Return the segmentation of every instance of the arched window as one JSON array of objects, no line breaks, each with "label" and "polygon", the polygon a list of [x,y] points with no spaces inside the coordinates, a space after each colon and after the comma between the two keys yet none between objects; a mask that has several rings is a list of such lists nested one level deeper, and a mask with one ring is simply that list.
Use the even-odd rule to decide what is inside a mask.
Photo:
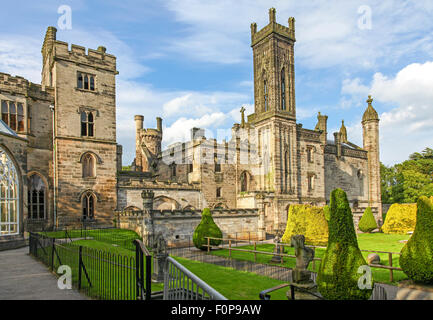
[{"label": "arched window", "polygon": [[221,198],[222,196],[222,189],[221,187],[217,187],[216,190],[216,196],[217,198]]},{"label": "arched window", "polygon": [[83,76],[81,72],[78,72],[77,77],[77,87],[79,88],[83,88]]},{"label": "arched window", "polygon": [[268,111],[268,89],[267,82],[268,81],[264,80],[264,111]]},{"label": "arched window", "polygon": [[90,177],[95,177],[96,175],[96,171],[95,158],[92,154],[88,153],[86,154],[85,154],[82,160],[82,174],[83,178]]},{"label": "arched window", "polygon": [[19,185],[18,174],[14,164],[5,151],[0,146],[0,237],[3,236],[18,234],[19,232]]},{"label": "arched window", "polygon": [[248,183],[249,177],[247,172],[245,171],[243,172],[242,173],[240,178],[241,188],[241,192],[247,192],[248,190]]},{"label": "arched window", "polygon": [[176,164],[174,161],[171,165],[171,175],[172,177],[176,177]]},{"label": "arched window", "polygon": [[217,172],[221,172],[221,164],[219,163],[217,155],[215,153],[214,158],[214,171]]},{"label": "arched window", "polygon": [[283,67],[281,74],[281,108],[282,110],[286,110],[286,89],[285,74],[285,70]]},{"label": "arched window", "polygon": [[82,216],[83,220],[94,220],[94,216],[95,196],[90,192],[88,192],[83,195],[82,200],[82,212],[83,212]]},{"label": "arched window", "polygon": [[28,207],[29,219],[46,219],[46,188],[45,184],[42,179],[38,174],[34,174],[29,178],[28,193]]},{"label": "arched window", "polygon": [[88,112],[82,111],[81,114],[81,136],[86,136],[93,137],[94,135],[94,117],[92,112]]},{"label": "arched window", "polygon": [[88,74],[80,72],[77,72],[77,88],[86,90],[95,91],[95,76],[93,75]]}]

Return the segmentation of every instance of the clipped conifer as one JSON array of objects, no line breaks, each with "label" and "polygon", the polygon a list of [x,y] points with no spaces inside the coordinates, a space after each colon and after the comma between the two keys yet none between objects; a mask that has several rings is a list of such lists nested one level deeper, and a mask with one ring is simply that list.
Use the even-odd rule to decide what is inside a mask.
[{"label": "clipped conifer", "polygon": [[[194,231],[193,236],[193,242],[195,247],[201,250],[207,250],[206,244],[208,243],[206,237],[218,238],[222,238],[222,232],[216,224],[213,219],[209,208],[205,208],[202,213],[202,217],[201,221]],[[221,242],[221,240],[211,239],[210,241],[210,245],[215,246],[219,245]]]},{"label": "clipped conifer", "polygon": [[[360,281],[364,286],[359,287],[360,278],[365,275],[358,273],[360,266],[369,266],[362,255],[358,245],[354,226],[352,214],[346,194],[342,189],[336,189],[331,194],[330,209],[329,232],[328,245],[320,266],[317,278],[318,290],[325,299],[332,300],[367,300],[371,295],[372,291],[365,282]],[[371,277],[371,289],[373,286],[373,280]]]},{"label": "clipped conifer", "polygon": [[360,219],[358,227],[363,232],[369,233],[374,230],[378,228],[376,220],[372,212],[371,207],[367,207],[361,219]]},{"label": "clipped conifer", "polygon": [[328,205],[325,205],[323,208],[325,218],[327,221],[328,223],[330,219],[330,209]]},{"label": "clipped conifer", "polygon": [[402,250],[399,262],[404,273],[411,279],[415,281],[427,283],[433,283],[433,198],[430,199],[422,195],[417,202],[417,211],[416,224],[414,232]]}]

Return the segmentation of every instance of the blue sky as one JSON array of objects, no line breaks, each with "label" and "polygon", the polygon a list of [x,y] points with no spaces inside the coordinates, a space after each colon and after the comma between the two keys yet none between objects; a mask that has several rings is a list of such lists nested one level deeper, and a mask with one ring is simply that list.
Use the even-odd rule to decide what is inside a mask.
[{"label": "blue sky", "polygon": [[[268,8],[275,7],[277,11],[277,22],[286,26],[289,17],[295,16],[297,41],[295,47],[297,120],[307,128],[314,128],[318,111],[328,115],[328,138],[332,139],[332,132],[338,130],[343,118],[348,129],[349,140],[362,146],[361,118],[366,106],[365,100],[370,93],[375,100],[373,104],[380,116],[381,161],[388,165],[405,160],[409,154],[433,146],[433,18],[433,2],[428,0],[408,1],[310,1],[306,2],[292,1],[215,0],[115,1],[18,1],[3,3],[0,15],[0,71],[23,76],[36,83],[40,82],[41,58],[40,50],[46,28],[51,25],[58,28],[57,39],[95,49],[102,44],[108,52],[117,56],[119,75],[117,79],[117,140],[124,148],[123,163],[130,164],[134,157],[134,115],[141,114],[145,116],[145,127],[156,127],[156,116],[163,116],[164,145],[187,140],[191,126],[200,126],[207,129],[207,134],[219,138],[219,130],[227,129],[240,120],[239,110],[243,104],[251,113],[253,109],[252,54],[250,46],[250,23],[257,22],[259,30],[268,23]],[[58,27],[60,5],[69,5],[72,11],[72,28],[64,30]],[[372,27],[364,27],[369,15]]]}]

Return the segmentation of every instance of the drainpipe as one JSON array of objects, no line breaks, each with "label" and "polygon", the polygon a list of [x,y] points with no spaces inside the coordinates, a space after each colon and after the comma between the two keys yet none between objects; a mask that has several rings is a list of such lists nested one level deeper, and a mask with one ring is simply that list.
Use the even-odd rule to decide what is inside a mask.
[{"label": "drainpipe", "polygon": [[50,109],[52,112],[52,140],[53,146],[52,144],[53,150],[53,224],[57,230],[58,225],[57,216],[57,207],[56,176],[57,172],[56,171],[56,151],[55,130],[55,109],[54,105],[50,105]]}]

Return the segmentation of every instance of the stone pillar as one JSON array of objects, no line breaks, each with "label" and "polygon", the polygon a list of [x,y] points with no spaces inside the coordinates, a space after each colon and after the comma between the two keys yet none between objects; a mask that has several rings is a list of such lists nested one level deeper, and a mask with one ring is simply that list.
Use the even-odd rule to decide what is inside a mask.
[{"label": "stone pillar", "polygon": [[136,171],[142,171],[142,162],[141,143],[141,131],[143,128],[143,123],[144,117],[140,115],[136,115],[134,118],[136,126],[136,152],[135,163]]},{"label": "stone pillar", "polygon": [[266,238],[265,216],[265,214],[264,197],[262,193],[258,193],[256,196],[256,202],[258,209],[259,216],[258,223],[258,237],[261,239],[265,240]]},{"label": "stone pillar", "polygon": [[143,207],[142,230],[141,235],[143,239],[144,244],[148,246],[153,246],[154,228],[152,214],[154,194],[153,190],[143,190],[141,195],[143,200]]}]

